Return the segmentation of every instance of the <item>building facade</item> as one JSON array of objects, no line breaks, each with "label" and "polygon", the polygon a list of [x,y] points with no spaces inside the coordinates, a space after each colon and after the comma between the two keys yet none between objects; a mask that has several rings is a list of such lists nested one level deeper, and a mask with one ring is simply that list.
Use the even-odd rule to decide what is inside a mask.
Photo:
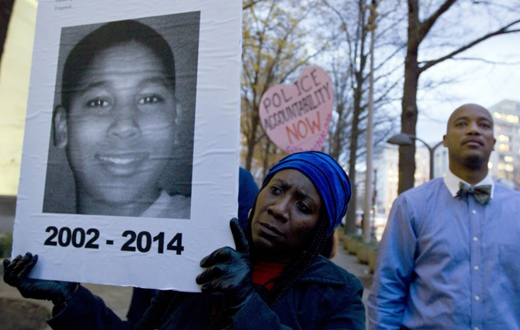
[{"label": "building facade", "polygon": [[[399,155],[398,150],[398,146],[388,144],[379,155],[375,163],[376,174],[375,193],[376,209],[378,213],[388,215],[392,204],[398,194],[398,162]],[[424,145],[417,145],[415,158],[416,164],[416,171],[414,176],[415,180],[415,187],[429,180],[429,151]]]},{"label": "building facade", "polygon": [[490,159],[489,165],[490,173],[494,179],[514,188],[520,188],[520,101],[504,100],[489,108],[495,123],[495,134],[496,142],[495,147]]}]

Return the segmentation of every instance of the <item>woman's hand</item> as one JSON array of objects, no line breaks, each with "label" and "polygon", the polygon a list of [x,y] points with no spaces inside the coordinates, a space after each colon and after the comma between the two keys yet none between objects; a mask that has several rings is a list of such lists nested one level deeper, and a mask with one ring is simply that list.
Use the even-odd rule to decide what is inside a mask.
[{"label": "woman's hand", "polygon": [[21,254],[11,261],[5,258],[3,262],[4,268],[4,282],[12,286],[17,288],[23,297],[28,298],[47,300],[51,300],[56,305],[63,305],[71,299],[72,295],[77,291],[78,283],[73,283],[61,281],[41,280],[28,278],[28,275],[38,260],[38,256],[27,253],[22,258]]},{"label": "woman's hand", "polygon": [[233,218],[230,223],[231,230],[233,235],[236,246],[236,250],[229,247],[222,248],[215,251],[200,262],[201,267],[208,268],[196,278],[196,282],[201,285],[201,289],[203,293],[220,294],[224,296],[224,301],[227,311],[233,315],[244,305],[255,292],[252,282],[252,273],[249,258],[249,245],[244,233],[241,228],[237,219]]}]

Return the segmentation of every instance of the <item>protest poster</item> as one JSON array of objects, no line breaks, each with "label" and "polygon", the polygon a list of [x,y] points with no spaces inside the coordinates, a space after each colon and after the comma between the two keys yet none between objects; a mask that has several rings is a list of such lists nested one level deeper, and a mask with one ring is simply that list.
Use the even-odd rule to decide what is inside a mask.
[{"label": "protest poster", "polygon": [[262,96],[259,112],[262,125],[269,138],[280,148],[289,153],[312,150],[319,151],[324,144],[332,118],[333,100],[333,91],[331,82],[325,71],[318,67],[309,67],[304,70],[292,85],[280,84],[269,88]]},{"label": "protest poster", "polygon": [[199,291],[194,279],[201,271],[198,261],[217,248],[233,244],[228,222],[237,212],[239,146],[241,21],[241,2],[234,0],[213,1],[205,0],[182,1],[178,0],[123,1],[117,0],[39,0],[38,12],[14,235],[13,256],[27,252],[39,255],[38,263],[31,274],[34,278],[188,291]]}]

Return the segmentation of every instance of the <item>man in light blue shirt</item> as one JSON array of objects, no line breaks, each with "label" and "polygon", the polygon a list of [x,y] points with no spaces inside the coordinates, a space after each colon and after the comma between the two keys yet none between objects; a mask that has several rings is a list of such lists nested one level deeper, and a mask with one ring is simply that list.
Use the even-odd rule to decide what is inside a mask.
[{"label": "man in light blue shirt", "polygon": [[400,195],[394,202],[386,229],[380,245],[378,259],[368,303],[370,329],[520,329],[520,193],[493,182],[488,172],[487,164],[495,142],[492,117],[485,108],[474,104],[466,104],[455,110],[449,119],[443,142],[449,153],[449,171],[444,178],[435,179]]}]

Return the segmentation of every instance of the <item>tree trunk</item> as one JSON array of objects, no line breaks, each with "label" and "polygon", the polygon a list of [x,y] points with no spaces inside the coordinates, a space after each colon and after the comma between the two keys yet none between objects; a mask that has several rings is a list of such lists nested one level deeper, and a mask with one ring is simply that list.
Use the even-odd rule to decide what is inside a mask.
[{"label": "tree trunk", "polygon": [[[408,17],[408,31],[407,52],[405,60],[404,77],[404,84],[402,102],[401,125],[401,132],[416,136],[416,125],[418,116],[417,101],[417,91],[420,72],[418,64],[418,52],[421,39],[419,35],[420,26],[419,15],[419,6],[418,1],[408,1],[408,6],[409,10]],[[403,146],[399,148],[399,176],[398,195],[414,186],[415,164],[415,145],[410,146]]]},{"label": "tree trunk", "polygon": [[[405,78],[402,102],[401,127],[402,132],[416,136],[416,125],[418,116],[417,103],[417,88],[419,77],[417,64],[417,57],[415,57],[415,67],[407,63],[405,66]],[[399,183],[398,194],[414,187],[415,161],[415,144],[411,146],[401,146],[399,149]]]},{"label": "tree trunk", "polygon": [[359,72],[355,75],[358,81],[358,87],[354,90],[353,111],[350,142],[349,163],[349,177],[352,189],[352,194],[347,213],[345,231],[348,234],[352,234],[356,233],[357,188],[356,183],[356,173],[357,151],[359,132],[359,124],[362,107],[361,105],[362,95],[362,76]]},{"label": "tree trunk", "polygon": [[357,197],[356,174],[356,156],[358,129],[358,124],[354,125],[354,121],[358,121],[356,116],[354,116],[353,124],[351,130],[350,154],[349,163],[349,173],[348,173],[351,185],[352,191],[351,198],[349,203],[349,207],[347,211],[346,219],[345,232],[348,234],[352,234],[356,233],[356,213],[357,207],[356,203]]},{"label": "tree trunk", "polygon": [[355,180],[356,179],[355,170],[353,175],[348,174],[351,181],[352,189],[351,199],[349,203],[349,206],[347,212],[346,218],[345,233],[351,235],[349,234],[354,234],[357,232],[356,227],[356,211],[357,207],[356,203],[357,195],[357,191],[356,186],[353,180]]},{"label": "tree trunk", "polygon": [[340,155],[342,152],[342,145],[341,136],[343,125],[343,114],[345,111],[345,105],[339,103],[336,110],[338,114],[338,119],[336,123],[336,126],[332,134],[329,139],[329,153],[334,159],[339,160]]},{"label": "tree trunk", "polygon": [[260,118],[258,114],[258,110],[252,112],[251,129],[250,135],[247,139],[247,151],[245,165],[245,169],[249,171],[251,171],[252,165],[252,161],[256,144],[256,138],[259,122],[260,124]]},{"label": "tree trunk", "polygon": [[269,169],[270,169],[269,156],[271,153],[271,147],[272,143],[270,139],[268,138],[266,138],[265,149],[264,147],[263,158],[263,169],[262,178],[265,178],[266,175]]}]

